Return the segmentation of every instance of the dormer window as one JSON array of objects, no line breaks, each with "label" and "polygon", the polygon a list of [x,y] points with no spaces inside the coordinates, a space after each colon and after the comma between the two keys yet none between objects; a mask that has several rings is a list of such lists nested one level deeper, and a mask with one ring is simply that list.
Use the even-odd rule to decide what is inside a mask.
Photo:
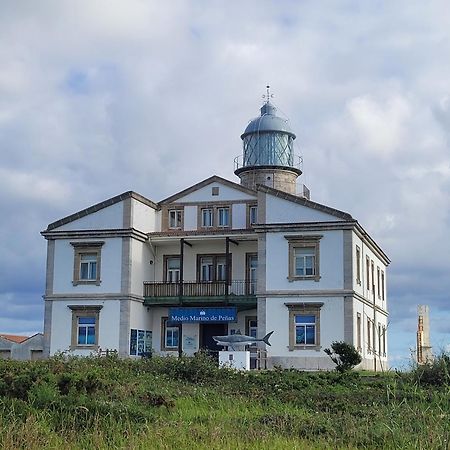
[{"label": "dormer window", "polygon": [[182,227],[182,210],[169,210],[169,228],[172,229],[181,229]]}]

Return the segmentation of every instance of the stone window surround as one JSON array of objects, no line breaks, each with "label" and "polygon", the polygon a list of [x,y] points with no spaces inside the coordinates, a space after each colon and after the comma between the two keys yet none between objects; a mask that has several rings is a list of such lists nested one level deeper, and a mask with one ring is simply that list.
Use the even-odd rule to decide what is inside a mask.
[{"label": "stone window surround", "polygon": [[[321,351],[320,338],[320,313],[321,309],[324,304],[323,302],[318,302],[314,303],[285,303],[285,305],[289,311],[289,321],[288,325],[289,335],[289,343],[288,347],[289,351],[302,350],[310,350]],[[314,315],[316,322],[315,344],[295,344],[295,315]]]},{"label": "stone window surround", "polygon": [[357,244],[356,246],[356,268],[357,266],[356,275],[356,283],[359,285],[361,285],[362,281],[361,280],[361,250],[359,246]]},{"label": "stone window surround", "polygon": [[[248,229],[252,228],[254,224],[252,224],[250,218],[250,214],[251,208],[255,207],[257,208],[258,206],[256,202],[252,203],[247,203],[246,214],[246,228]],[[258,221],[258,218],[257,219]]]},{"label": "stone window surround", "polygon": [[[167,325],[168,317],[161,317],[161,351],[178,351],[178,346],[176,347],[166,347],[166,332],[167,328],[178,328],[178,332],[180,331],[179,327],[168,327]],[[181,339],[180,333],[177,339]]]},{"label": "stone window surround", "polygon": [[358,312],[357,315],[357,349],[360,353],[362,350],[362,318],[361,313]]},{"label": "stone window surround", "polygon": [[[99,347],[98,343],[99,335],[99,320],[100,310],[104,307],[101,305],[68,305],[68,307],[72,312],[72,320],[71,339],[71,343],[70,350],[81,349],[97,350]],[[91,345],[78,345],[78,317],[95,317],[95,344]]]},{"label": "stone window surround", "polygon": [[367,277],[366,284],[366,288],[369,292],[370,290],[370,260],[369,256],[366,256],[366,279]]},{"label": "stone window surround", "polygon": [[[74,248],[74,259],[73,278],[72,282],[73,286],[82,285],[95,285],[99,286],[101,284],[101,280],[100,276],[101,272],[101,249],[105,242],[103,241],[99,241],[95,242],[69,242]],[[97,259],[96,272],[96,280],[88,280],[80,279],[81,261],[81,254],[96,254]]]},{"label": "stone window surround", "polygon": [[[176,207],[174,208],[168,208],[167,213],[167,229],[170,230],[183,230],[184,228],[184,208],[182,207]],[[178,227],[171,227],[170,224],[170,213],[174,211],[179,212],[181,217],[180,222],[180,226]]]},{"label": "stone window surround", "polygon": [[[172,204],[174,205],[164,205],[161,210],[161,230],[164,231],[177,231],[181,229],[182,231],[184,228],[184,205]],[[170,228],[169,213],[172,210],[176,210],[181,211],[181,228]]]},{"label": "stone window surround", "polygon": [[[313,280],[317,282],[320,280],[320,247],[319,242],[323,235],[287,235],[283,237],[288,240],[289,249],[288,254],[289,261],[288,262],[288,280],[291,282],[301,280]],[[299,276],[295,275],[295,248],[313,248],[315,253],[315,260],[314,275],[309,275]]]},{"label": "stone window surround", "polygon": [[[232,202],[224,203],[204,204],[197,206],[197,229],[202,230],[224,230],[232,228]],[[218,208],[228,208],[229,214],[229,224],[226,226],[218,226]],[[211,208],[212,212],[212,226],[202,226],[202,210]]]}]

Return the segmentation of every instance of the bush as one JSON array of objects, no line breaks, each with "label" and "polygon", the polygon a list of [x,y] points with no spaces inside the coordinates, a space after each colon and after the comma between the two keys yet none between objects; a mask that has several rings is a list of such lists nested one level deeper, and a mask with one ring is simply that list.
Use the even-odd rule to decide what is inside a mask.
[{"label": "bush", "polygon": [[444,353],[438,356],[433,360],[423,365],[418,366],[413,373],[414,376],[419,383],[424,385],[443,386],[450,385],[450,356]]},{"label": "bush", "polygon": [[354,346],[342,341],[333,342],[331,346],[331,350],[327,348],[324,351],[332,360],[336,365],[336,370],[341,373],[349,371],[362,362],[361,356]]}]

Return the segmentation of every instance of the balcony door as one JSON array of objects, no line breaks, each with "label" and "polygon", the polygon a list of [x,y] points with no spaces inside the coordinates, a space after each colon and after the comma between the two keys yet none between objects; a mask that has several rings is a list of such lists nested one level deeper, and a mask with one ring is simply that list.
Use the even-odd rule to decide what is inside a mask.
[{"label": "balcony door", "polygon": [[[221,254],[217,255],[198,255],[198,281],[202,282],[225,281],[227,280],[226,267],[226,256]],[[231,274],[231,266],[229,269]],[[231,261],[231,254],[230,256],[230,263]]]},{"label": "balcony door", "polygon": [[165,281],[169,283],[179,283],[180,279],[180,257],[178,256],[168,256],[166,257],[165,272]]}]

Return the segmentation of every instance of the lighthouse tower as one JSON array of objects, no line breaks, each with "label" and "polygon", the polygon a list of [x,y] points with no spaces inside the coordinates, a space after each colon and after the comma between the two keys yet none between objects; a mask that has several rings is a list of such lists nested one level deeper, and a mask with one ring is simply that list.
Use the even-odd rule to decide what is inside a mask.
[{"label": "lighthouse tower", "polygon": [[297,178],[301,175],[300,164],[300,158],[293,153],[293,142],[296,136],[292,131],[287,120],[278,116],[275,106],[270,102],[271,94],[267,85],[267,95],[264,96],[265,102],[261,108],[261,115],[250,122],[241,136],[243,143],[243,155],[235,158],[235,174],[241,179],[241,185],[253,189],[259,184],[265,185],[295,195]]}]

